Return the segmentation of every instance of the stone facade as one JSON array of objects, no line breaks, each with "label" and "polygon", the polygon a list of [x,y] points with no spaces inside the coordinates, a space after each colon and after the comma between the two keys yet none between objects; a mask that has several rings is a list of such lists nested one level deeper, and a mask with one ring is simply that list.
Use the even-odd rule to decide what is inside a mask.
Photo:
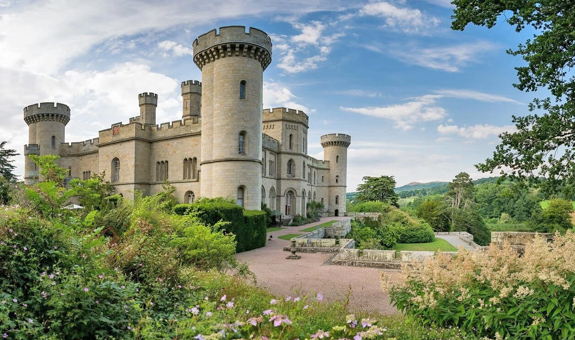
[{"label": "stone facade", "polygon": [[[24,118],[29,127],[29,144],[25,146],[25,154],[56,154],[61,156],[60,166],[69,169],[69,177],[84,179],[103,172],[117,192],[130,198],[137,189],[148,195],[161,191],[164,180],[168,180],[176,189],[175,194],[181,202],[191,202],[198,197],[219,197],[232,198],[247,209],[260,209],[261,203],[288,216],[306,213],[306,203],[310,201],[323,201],[327,215],[344,215],[346,211],[347,150],[352,138],[344,134],[329,134],[321,137],[325,160],[317,160],[307,155],[309,118],[304,112],[285,108],[262,109],[263,72],[271,62],[272,46],[269,36],[260,30],[251,27],[247,33],[242,26],[230,26],[211,31],[198,37],[193,43],[195,64],[202,72],[202,81],[189,80],[182,82],[182,120],[156,124],[157,95],[153,93],[138,94],[139,115],[130,119],[127,124],[117,123],[99,133],[97,138],[81,142],[65,143],[65,126],[70,119],[70,108],[64,104],[42,103],[24,108]],[[34,163],[26,156],[25,182],[30,184],[38,179],[38,170]]]}]

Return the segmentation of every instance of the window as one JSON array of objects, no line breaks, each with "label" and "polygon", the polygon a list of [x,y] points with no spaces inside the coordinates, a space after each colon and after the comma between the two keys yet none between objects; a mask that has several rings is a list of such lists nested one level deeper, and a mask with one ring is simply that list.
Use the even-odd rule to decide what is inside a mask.
[{"label": "window", "polygon": [[275,176],[275,163],[274,161],[270,159],[269,161],[269,165],[268,169],[269,173],[269,176]]},{"label": "window", "polygon": [[120,169],[120,162],[118,158],[114,158],[112,161],[111,177],[111,181],[112,183],[117,182],[119,181]]},{"label": "window", "polygon": [[68,169],[68,177],[71,177],[72,175],[72,170],[70,166]]},{"label": "window", "polygon": [[241,99],[245,99],[246,95],[246,81],[244,80],[243,79],[240,83],[240,93],[239,98]]},{"label": "window", "polygon": [[313,175],[313,183],[314,185],[317,184],[316,179],[316,173],[314,170]]},{"label": "window", "polygon": [[83,180],[87,180],[91,178],[91,172],[89,171],[83,171],[82,178]]},{"label": "window", "polygon": [[324,205],[324,198],[321,198],[321,204]]},{"label": "window", "polygon": [[321,178],[322,184],[324,181],[324,176],[322,176]]},{"label": "window", "polygon": [[184,199],[185,203],[193,203],[195,200],[195,195],[193,191],[189,191],[185,193]]},{"label": "window", "polygon": [[291,159],[290,159],[287,164],[287,176],[290,177],[296,176],[295,175],[295,162]]},{"label": "window", "polygon": [[158,161],[156,167],[156,181],[163,181],[168,179],[168,175],[169,171],[168,166],[168,161]]},{"label": "window", "polygon": [[339,175],[336,175],[335,178],[335,183],[338,183],[339,181]]},{"label": "window", "polygon": [[340,155],[336,156],[336,163],[340,162],[339,161],[339,156]]},{"label": "window", "polygon": [[266,194],[264,186],[262,186],[261,191],[262,204],[265,204],[266,200]]},{"label": "window", "polygon": [[335,197],[335,204],[338,205],[339,203],[339,197],[337,194]]},{"label": "window", "polygon": [[287,216],[291,216],[292,214],[292,204],[295,205],[294,193],[291,190],[286,192],[285,203],[286,201],[285,208],[285,215]]},{"label": "window", "polygon": [[302,164],[302,178],[305,178],[306,169],[306,165],[304,160]]},{"label": "window", "polygon": [[244,205],[244,201],[245,195],[244,191],[245,191],[243,186],[239,187],[238,186],[237,193],[237,205],[241,206],[243,209]]},{"label": "window", "polygon": [[262,176],[265,176],[266,174],[266,156],[265,152],[263,152],[262,157]]},{"label": "window", "polygon": [[313,200],[315,203],[316,199],[316,192],[314,192],[313,195]]},{"label": "window", "polygon": [[245,154],[245,143],[246,133],[245,131],[241,131],[238,137],[238,153],[241,154]]},{"label": "window", "polygon": [[51,148],[56,148],[56,138],[57,137],[53,136],[51,138]]},{"label": "window", "polygon": [[301,210],[301,215],[305,216],[306,214],[306,193],[305,188],[303,191],[302,189],[302,193]]},{"label": "window", "polygon": [[191,157],[189,158],[185,158],[183,162],[183,179],[196,179],[197,177],[197,158],[195,157]]},{"label": "window", "polygon": [[188,160],[188,158],[185,158],[183,162],[183,179],[189,179],[191,174],[190,164]]},{"label": "window", "polygon": [[269,207],[271,210],[275,210],[275,205],[276,197],[275,188],[273,187],[270,188],[269,199]]},{"label": "window", "polygon": [[290,134],[289,137],[289,150],[292,150],[293,146],[293,134]]}]

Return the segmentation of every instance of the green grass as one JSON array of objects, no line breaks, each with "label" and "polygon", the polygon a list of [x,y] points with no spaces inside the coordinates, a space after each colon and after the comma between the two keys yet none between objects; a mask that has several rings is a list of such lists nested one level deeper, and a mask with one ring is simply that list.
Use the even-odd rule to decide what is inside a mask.
[{"label": "green grass", "polygon": [[392,249],[399,251],[435,251],[439,250],[444,251],[457,251],[457,248],[452,245],[444,239],[436,238],[436,240],[429,243],[398,244]]},{"label": "green grass", "polygon": [[332,220],[313,227],[311,227],[304,229],[303,229],[299,231],[307,232],[311,232],[319,228],[325,228],[330,227],[334,224],[338,222],[338,220]]},{"label": "green grass", "polygon": [[286,235],[278,236],[279,239],[287,240],[289,241],[290,239],[301,235],[302,234],[288,234]]},{"label": "green grass", "polygon": [[267,228],[267,233],[273,232],[276,231],[285,229],[286,228],[278,227],[270,227],[272,228]]},{"label": "green grass", "polygon": [[418,197],[416,196],[410,196],[412,197],[400,198],[398,201],[399,206],[402,207],[407,206],[407,204],[411,203]]}]

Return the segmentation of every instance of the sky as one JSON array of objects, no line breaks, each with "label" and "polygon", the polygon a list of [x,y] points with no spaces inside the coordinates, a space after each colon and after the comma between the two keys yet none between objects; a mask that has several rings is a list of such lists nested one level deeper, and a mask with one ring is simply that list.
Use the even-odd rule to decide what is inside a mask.
[{"label": "sky", "polygon": [[192,43],[196,37],[215,28],[233,25],[255,27],[269,33],[273,44],[272,64],[264,72],[264,108],[287,107],[302,110],[309,115],[309,154],[319,159],[324,158],[319,136],[328,133],[344,133],[353,136],[348,152],[348,192],[354,191],[364,176],[394,176],[398,186],[413,182],[450,181],[460,172],[468,172],[474,179],[494,175],[477,172],[474,166],[492,155],[502,132],[513,131],[512,116],[526,115],[533,94],[520,92],[511,85],[518,80],[514,68],[525,64],[519,57],[511,56],[505,52],[529,38],[532,32],[517,33],[502,21],[491,29],[469,26],[463,31],[450,30],[453,7],[448,0],[399,0],[377,1],[337,0],[159,0],[151,1],[117,0],[80,1],[70,0],[0,0],[0,141],[8,141],[7,146],[21,153],[14,161],[17,176],[24,172],[23,148],[28,141],[27,126],[23,119],[23,107],[40,102],[61,102],[71,107],[71,120],[66,129],[66,142],[81,141],[97,137],[98,131],[139,114],[137,94],[144,92],[158,93],[157,123],[178,120],[182,113],[180,82],[187,80],[201,80],[201,73],[193,62]]}]

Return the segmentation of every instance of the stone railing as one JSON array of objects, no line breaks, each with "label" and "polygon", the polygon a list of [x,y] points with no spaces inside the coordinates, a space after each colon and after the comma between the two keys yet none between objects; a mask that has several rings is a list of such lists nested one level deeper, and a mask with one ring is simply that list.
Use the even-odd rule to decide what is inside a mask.
[{"label": "stone railing", "polygon": [[[343,249],[355,248],[355,241],[352,239],[318,239],[298,238],[294,238],[295,243],[296,247],[295,248],[296,252],[311,253],[321,252],[322,253],[336,253]],[[291,247],[284,247],[283,250],[286,251],[292,251]]]},{"label": "stone railing", "polygon": [[[422,262],[427,258],[432,258],[435,256],[435,252],[427,251],[403,251],[397,252],[394,250],[370,250],[348,249],[341,249],[338,254],[332,259],[331,263],[337,265],[365,267],[373,267],[387,269],[400,269],[403,262],[404,263],[410,263],[414,261]],[[448,254],[453,256],[457,255],[457,252],[443,252],[443,254]]]},{"label": "stone railing", "polygon": [[530,242],[532,242],[535,237],[543,237],[549,242],[553,241],[554,234],[552,233],[521,232],[491,232],[491,244],[495,246],[502,247],[505,242],[509,243],[512,248],[516,250],[520,253],[523,253],[525,249],[525,245]]},{"label": "stone railing", "polygon": [[467,232],[435,232],[435,235],[438,236],[446,235],[449,236],[456,236],[464,242],[476,249],[481,249],[482,247],[474,242],[474,238],[473,235]]}]

